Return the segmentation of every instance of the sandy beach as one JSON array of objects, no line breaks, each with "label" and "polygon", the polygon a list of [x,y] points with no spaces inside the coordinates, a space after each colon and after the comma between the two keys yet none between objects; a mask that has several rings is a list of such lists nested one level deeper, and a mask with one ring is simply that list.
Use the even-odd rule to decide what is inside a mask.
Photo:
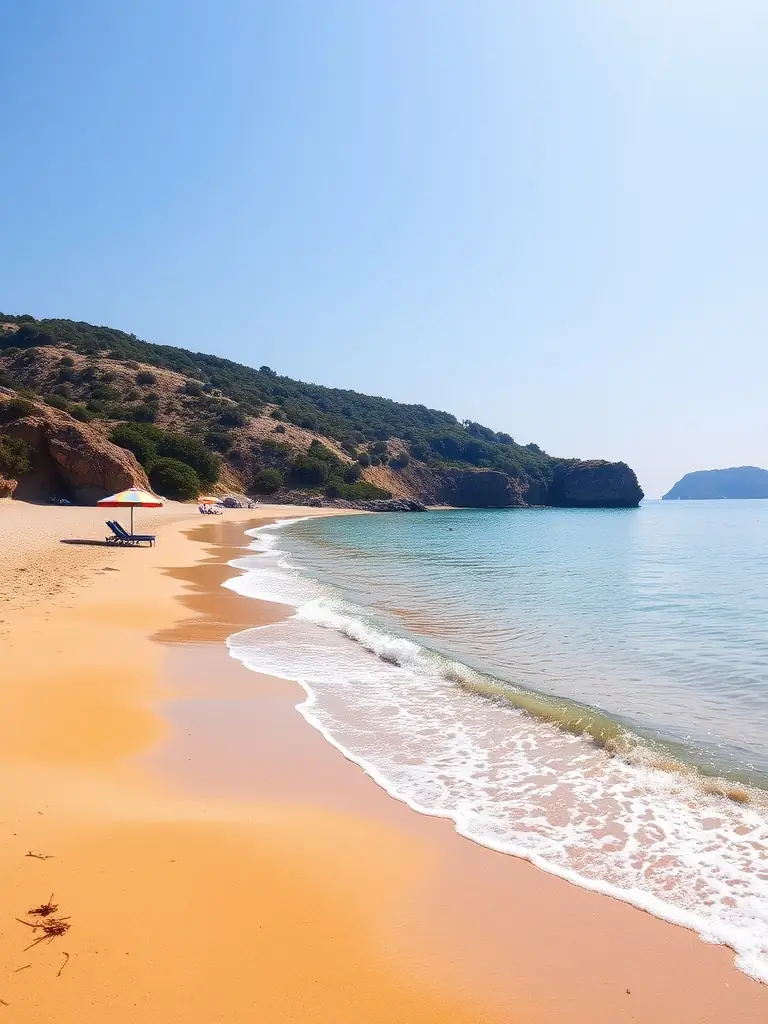
[{"label": "sandy beach", "polygon": [[[293,682],[257,675],[230,657],[224,642],[231,633],[285,616],[289,609],[244,598],[219,585],[237,572],[226,564],[247,547],[246,528],[278,518],[334,512],[284,506],[232,511],[210,521],[183,504],[137,515],[137,528],[158,533],[156,548],[128,549],[61,541],[98,540],[105,534],[103,511],[0,502],[0,907],[0,1021],[112,1022],[151,1021],[220,1024],[247,1022],[505,1022],[641,1022],[713,1024],[768,1021],[768,989],[735,970],[732,952],[612,899],[596,895],[458,837],[449,821],[420,815],[393,799],[328,743],[295,710],[305,693]],[[47,938],[42,924],[63,921],[62,934]],[[46,917],[30,912],[49,903],[59,908]]]}]

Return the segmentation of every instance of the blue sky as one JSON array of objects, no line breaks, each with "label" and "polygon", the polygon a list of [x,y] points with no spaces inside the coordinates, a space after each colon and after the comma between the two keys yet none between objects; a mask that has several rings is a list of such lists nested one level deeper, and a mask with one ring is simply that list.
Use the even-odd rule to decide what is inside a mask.
[{"label": "blue sky", "polygon": [[0,6],[0,113],[5,147],[0,164],[0,310],[107,323],[152,340],[218,353],[296,377],[446,408],[562,455],[624,459],[635,468],[649,496],[659,495],[687,470],[748,463],[768,466],[766,258],[768,254],[768,4],[757,0],[228,0],[215,4],[193,0],[27,0]]}]

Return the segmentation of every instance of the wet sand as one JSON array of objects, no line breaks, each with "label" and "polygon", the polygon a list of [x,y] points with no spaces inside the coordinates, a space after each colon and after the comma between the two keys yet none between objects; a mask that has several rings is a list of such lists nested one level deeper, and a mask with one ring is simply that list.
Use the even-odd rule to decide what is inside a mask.
[{"label": "wet sand", "polygon": [[[223,641],[230,633],[286,615],[286,608],[246,599],[219,586],[236,572],[225,563],[243,553],[244,530],[255,514],[238,512],[211,523],[173,513],[152,551],[112,551],[80,587],[5,613],[0,690],[0,868],[3,894],[0,924],[0,1013],[15,1021],[343,1022],[766,1021],[768,990],[734,970],[731,952],[611,899],[587,892],[460,838],[449,822],[416,814],[390,797],[311,728],[294,708],[305,696],[297,684],[257,675],[230,658]],[[24,950],[38,934],[15,920],[53,894],[71,928],[62,936]]]}]

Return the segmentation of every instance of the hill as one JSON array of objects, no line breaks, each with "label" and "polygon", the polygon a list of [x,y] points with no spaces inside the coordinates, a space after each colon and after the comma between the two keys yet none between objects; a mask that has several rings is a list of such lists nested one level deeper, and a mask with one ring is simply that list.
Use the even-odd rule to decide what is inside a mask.
[{"label": "hill", "polygon": [[691,472],[676,482],[669,492],[663,495],[663,500],[732,499],[768,498],[768,471],[757,467],[746,466],[723,469]]},{"label": "hill", "polygon": [[[132,450],[152,478],[158,459],[163,465],[165,492],[192,492],[198,484],[252,492],[354,501],[390,496],[463,505],[514,505],[537,504],[635,506],[643,496],[634,474],[625,464],[554,458],[534,444],[518,444],[509,434],[426,407],[293,380],[266,366],[255,369],[224,358],[146,342],[119,330],[72,321],[0,314],[0,384],[23,392],[102,431],[103,435]],[[178,481],[178,462],[193,468],[196,478]]]}]

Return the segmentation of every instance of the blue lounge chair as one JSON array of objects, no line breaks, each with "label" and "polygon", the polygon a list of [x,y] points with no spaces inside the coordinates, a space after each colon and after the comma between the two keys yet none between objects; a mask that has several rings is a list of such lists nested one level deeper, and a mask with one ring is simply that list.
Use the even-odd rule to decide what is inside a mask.
[{"label": "blue lounge chair", "polygon": [[109,521],[107,524],[115,536],[115,543],[138,544],[145,542],[152,546],[154,545],[156,539],[155,535],[144,535],[130,534],[116,521]]},{"label": "blue lounge chair", "polygon": [[118,525],[113,521],[107,521],[106,524],[110,530],[112,535],[105,538],[107,543],[116,545],[125,543],[124,539],[116,527]]}]

